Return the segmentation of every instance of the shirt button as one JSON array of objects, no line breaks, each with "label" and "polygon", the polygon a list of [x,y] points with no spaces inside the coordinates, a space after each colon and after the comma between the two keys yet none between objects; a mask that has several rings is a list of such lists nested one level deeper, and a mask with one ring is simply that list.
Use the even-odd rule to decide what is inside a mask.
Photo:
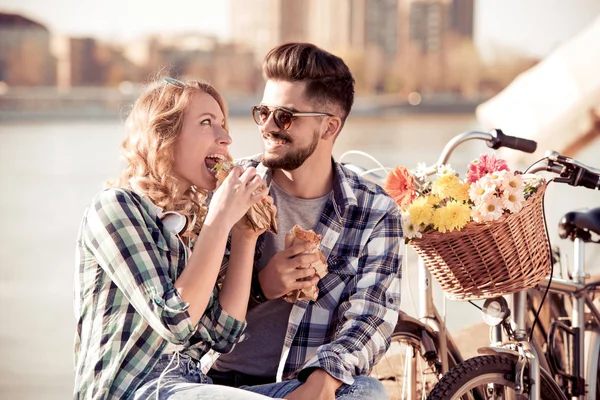
[{"label": "shirt button", "polygon": [[156,298],[155,299],[155,303],[160,306],[162,306],[164,304],[164,300],[162,298],[158,297]]}]

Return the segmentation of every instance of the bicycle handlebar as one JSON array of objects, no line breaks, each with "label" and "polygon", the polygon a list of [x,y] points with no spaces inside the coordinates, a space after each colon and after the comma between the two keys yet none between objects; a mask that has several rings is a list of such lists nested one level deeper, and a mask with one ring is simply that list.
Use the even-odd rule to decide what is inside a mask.
[{"label": "bicycle handlebar", "polygon": [[494,129],[495,134],[495,138],[487,142],[488,147],[493,149],[497,149],[501,147],[505,147],[529,153],[533,153],[537,147],[537,142],[531,140],[513,136],[506,135],[499,129]]},{"label": "bicycle handlebar", "polygon": [[[536,173],[542,171],[552,172],[560,176],[553,180],[560,183],[566,183],[572,186],[580,186],[592,189],[600,189],[600,169],[594,168],[586,165],[574,159],[563,156],[556,152],[550,152],[546,157],[529,167],[525,172]],[[435,164],[427,168],[424,172],[427,175],[432,175],[436,173],[439,166],[447,163],[455,148],[466,141],[475,139],[485,141],[488,147],[495,149],[502,147],[506,147],[525,152],[531,153],[535,151],[537,147],[537,143],[535,141],[518,137],[506,135],[499,129],[494,129],[488,133],[478,131],[464,132],[452,138],[445,146]],[[365,174],[386,169],[379,163],[380,167],[373,170],[361,171]],[[349,151],[341,157],[348,153],[361,153],[354,151]],[[375,178],[380,180],[384,178],[379,177]]]},{"label": "bicycle handlebar", "polygon": [[440,165],[446,164],[450,156],[456,147],[465,141],[477,139],[485,141],[488,147],[495,149],[502,147],[506,147],[525,152],[531,153],[535,151],[537,147],[537,143],[535,141],[512,136],[506,135],[499,129],[493,129],[490,133],[475,131],[462,133],[456,136],[449,141],[444,148],[436,164],[426,170],[427,175],[433,175],[436,171],[436,167]]},{"label": "bicycle handlebar", "polygon": [[563,156],[556,152],[549,152],[545,158],[534,164],[527,171],[533,173],[544,171],[548,171],[560,176],[554,179],[555,182],[566,183],[572,186],[581,186],[590,189],[596,189],[600,190],[600,170],[586,165],[574,159]]}]

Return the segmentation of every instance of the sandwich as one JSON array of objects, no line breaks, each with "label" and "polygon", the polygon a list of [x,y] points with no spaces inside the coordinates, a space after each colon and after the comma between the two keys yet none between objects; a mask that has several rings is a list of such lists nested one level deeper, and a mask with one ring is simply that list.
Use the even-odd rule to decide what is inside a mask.
[{"label": "sandwich", "polygon": [[[276,212],[271,203],[265,199],[264,199],[252,206],[248,211],[246,215],[246,221],[250,227],[256,231],[264,230],[277,234],[278,232]],[[216,172],[217,183],[217,187],[223,182],[235,165],[232,160],[222,160],[216,164],[214,168]]]},{"label": "sandwich", "polygon": [[[305,230],[296,225],[286,234],[285,241],[285,249],[299,242],[310,242],[315,244],[314,250],[310,253],[316,253],[319,257],[319,261],[311,263],[309,266],[297,267],[300,268],[313,268],[316,275],[321,279],[328,273],[327,265],[327,261],[322,252],[318,248],[322,238],[321,235],[316,234],[313,230]],[[294,303],[299,300],[310,300],[315,301],[317,300],[319,291],[316,285],[309,288],[293,290],[282,298],[287,302]],[[314,275],[313,276],[306,279],[312,279]]]}]

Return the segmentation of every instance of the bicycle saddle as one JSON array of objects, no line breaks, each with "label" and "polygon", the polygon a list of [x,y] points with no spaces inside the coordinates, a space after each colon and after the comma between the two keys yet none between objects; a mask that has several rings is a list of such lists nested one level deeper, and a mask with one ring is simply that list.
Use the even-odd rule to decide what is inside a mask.
[{"label": "bicycle saddle", "polygon": [[584,211],[574,211],[566,213],[561,219],[559,223],[558,232],[560,238],[564,239],[568,238],[573,240],[577,237],[589,242],[591,238],[590,231],[600,236],[600,208],[595,208]]}]

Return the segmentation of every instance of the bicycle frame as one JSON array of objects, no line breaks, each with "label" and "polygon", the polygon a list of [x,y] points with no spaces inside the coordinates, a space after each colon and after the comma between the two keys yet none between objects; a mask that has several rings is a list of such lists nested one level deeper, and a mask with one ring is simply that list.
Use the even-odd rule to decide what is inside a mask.
[{"label": "bicycle frame", "polygon": [[[539,284],[538,288],[545,290],[550,281],[549,292],[568,294],[573,298],[572,327],[577,334],[574,352],[576,364],[574,368],[576,383],[582,389],[576,398],[583,399],[585,392],[583,381],[587,383],[591,395],[590,399],[596,398],[600,393],[595,393],[598,368],[598,354],[600,354],[600,328],[586,331],[584,310],[586,304],[600,327],[600,313],[591,300],[585,285],[585,276],[583,255],[584,251],[584,241],[577,239],[575,243],[576,253],[572,275],[574,279],[546,279],[545,283]],[[510,343],[501,343],[499,327],[492,327],[492,334],[497,336],[492,346],[480,349],[480,353],[508,353],[518,358],[515,376],[515,392],[522,393],[524,389],[522,374],[525,370],[525,366],[529,366],[529,395],[531,400],[540,400],[540,359],[533,345],[528,339],[526,321],[526,311],[527,291],[513,293],[513,319],[515,327]],[[420,256],[418,265],[419,283],[419,294],[420,298],[418,316],[419,320],[439,336],[438,353],[442,374],[448,372],[448,350],[460,363],[462,359],[451,336],[447,333],[444,325],[433,303],[433,295],[431,283],[431,275]],[[501,131],[497,131],[493,134],[478,131],[461,133],[446,144],[437,162],[424,172],[428,175],[434,174],[438,166],[446,164],[450,155],[459,144],[469,140],[485,140],[491,148],[499,148],[505,135]],[[545,168],[539,167],[531,173],[547,170],[559,174],[558,182],[567,182],[563,178],[563,170],[557,165],[549,164]],[[510,141],[505,146],[523,150],[528,146],[520,138],[506,137]],[[386,170],[381,164],[379,168],[361,172],[380,184],[383,178],[374,174],[377,170]],[[563,158],[576,165],[586,167],[574,160]],[[512,345],[517,351],[510,349],[507,344]],[[597,175],[600,171],[589,168]]]},{"label": "bicycle frame", "polygon": [[593,330],[586,329],[585,312],[586,305],[598,324],[600,324],[600,312],[593,303],[585,286],[584,250],[585,242],[578,237],[574,241],[574,258],[573,269],[571,273],[572,279],[546,278],[543,284],[538,285],[538,289],[544,290],[549,286],[549,292],[569,295],[573,300],[571,326],[575,332],[575,342],[573,379],[575,380],[575,391],[580,393],[576,398],[583,399],[585,394],[585,386],[587,386],[589,398],[595,399],[600,393],[596,393],[596,382],[598,378],[598,373],[597,369],[598,361],[596,357],[600,352],[600,327]]},{"label": "bicycle frame", "polygon": [[[571,296],[573,304],[570,317],[571,323],[570,327],[563,324],[561,328],[574,336],[573,345],[570,354],[572,354],[572,375],[562,371],[557,371],[570,380],[573,394],[572,399],[584,399],[587,393],[589,399],[596,399],[600,393],[596,393],[598,374],[598,354],[600,354],[600,312],[596,307],[588,294],[589,290],[585,284],[586,275],[584,253],[585,242],[580,238],[574,238],[574,261],[570,279],[548,277],[536,286],[538,290]],[[513,306],[514,337],[508,339],[515,339],[524,353],[511,351],[513,355],[518,356],[520,362],[529,364],[530,380],[530,390],[529,395],[531,400],[541,399],[540,389],[537,384],[540,380],[540,358],[532,344],[528,340],[526,320],[526,311],[527,291],[512,294]],[[586,329],[585,306],[589,309],[591,315],[598,323],[594,329]],[[480,353],[487,354],[507,351],[503,347],[507,343],[502,343],[497,347],[493,346],[488,348],[480,349]],[[522,388],[522,377],[516,376],[516,383]],[[552,349],[553,343],[549,342],[547,348]],[[549,341],[553,341],[553,335],[549,335]],[[535,169],[531,172],[538,172],[542,169]]]},{"label": "bicycle frame", "polygon": [[[593,330],[586,330],[585,319],[585,305],[600,325],[600,313],[591,300],[585,287],[584,250],[584,241],[578,238],[574,240],[575,256],[571,280],[546,278],[545,285],[541,284],[537,287],[545,290],[550,281],[549,291],[559,293],[568,294],[573,298],[572,327],[577,333],[574,352],[575,356],[574,377],[578,391],[578,396],[573,398],[584,399],[586,385],[591,399],[595,399],[600,393],[595,393],[598,376],[598,354],[600,354],[600,327]],[[540,388],[537,384],[540,380],[540,366],[539,357],[533,345],[527,341],[526,320],[526,291],[512,294],[513,300],[514,320],[516,325],[515,336],[525,354],[517,354],[522,365],[529,364],[531,390],[530,395],[531,400],[540,400]],[[467,140],[482,139],[492,144],[496,136],[482,132],[466,132],[455,137],[445,146],[436,164],[427,170],[427,174],[433,174],[437,166],[446,164],[452,151],[460,144]],[[431,277],[423,262],[419,258],[419,273],[423,275],[419,284],[424,284],[422,291],[425,304],[421,306],[421,318],[427,318],[436,312],[432,302],[432,294],[430,284]],[[548,168],[538,166],[529,171],[533,173],[549,170],[562,176],[562,170],[556,167]],[[577,164],[575,160],[568,159],[571,162]],[[448,353],[441,351],[443,356]],[[533,356],[529,359],[526,354]],[[443,339],[441,343],[447,343]]]}]

